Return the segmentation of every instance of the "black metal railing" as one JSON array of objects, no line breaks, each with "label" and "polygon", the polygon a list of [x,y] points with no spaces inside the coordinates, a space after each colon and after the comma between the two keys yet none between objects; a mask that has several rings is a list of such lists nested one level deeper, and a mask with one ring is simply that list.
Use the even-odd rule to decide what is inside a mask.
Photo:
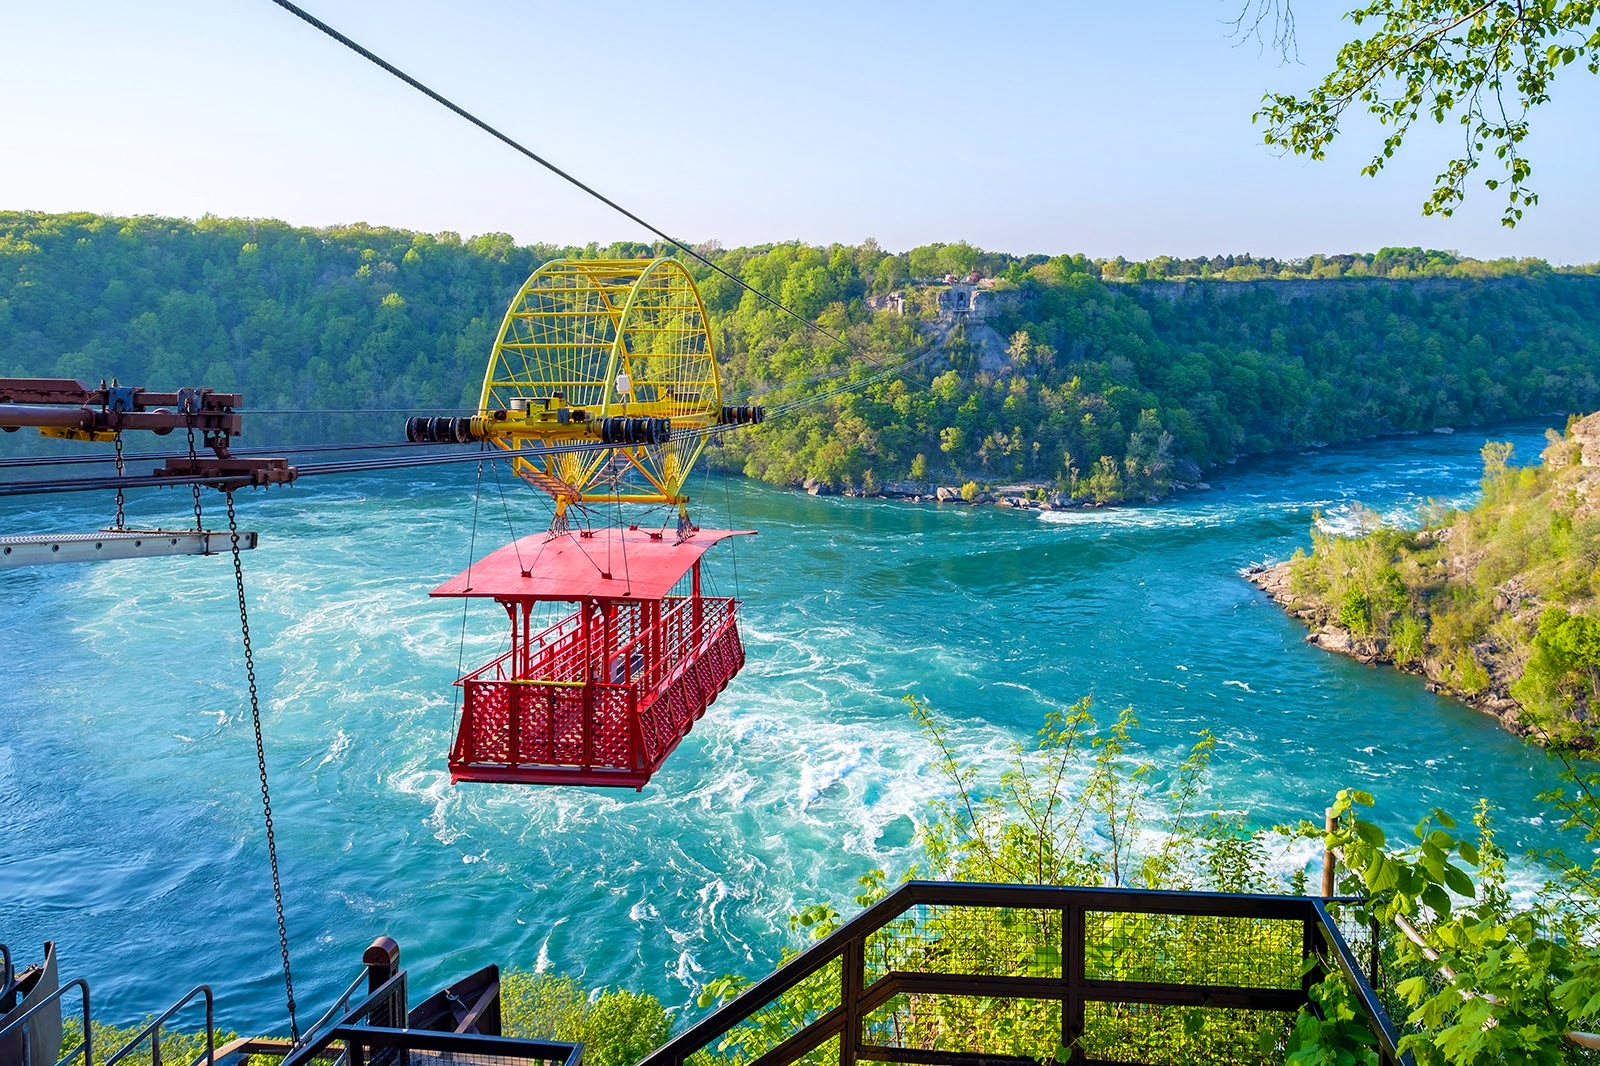
[{"label": "black metal railing", "polygon": [[1012,1061],[1175,1066],[1282,1062],[1287,1036],[1311,986],[1334,967],[1343,972],[1363,1004],[1383,1064],[1398,1064],[1397,1035],[1328,907],[1335,902],[1308,897],[1109,889],[911,882],[898,889],[644,1059],[640,1066],[853,1066],[861,1060],[946,1066]]},{"label": "black metal railing", "polygon": [[365,971],[323,1019],[309,1031],[303,1042],[282,1059],[281,1066],[305,1066],[316,1063],[349,1061],[339,1037],[333,1034],[350,1027],[376,1023],[383,1028],[401,1029],[406,1022],[406,971],[398,970],[385,978],[363,998],[350,1007],[350,1000],[358,986],[369,979],[369,971]]},{"label": "black metal railing", "polygon": [[[81,1059],[84,1066],[94,1066],[93,1049],[93,1029],[91,1020],[89,987],[85,979],[79,978],[63,984],[48,996],[13,1018],[0,1031],[0,1047],[5,1037],[20,1033],[26,1043],[29,1032],[28,1023],[37,1015],[49,1019],[49,1023],[58,1031],[61,1025],[59,1006],[67,992],[75,988],[80,991],[82,1011],[82,1041],[56,1061],[55,1066],[65,1066]],[[48,1013],[53,1006],[58,1010]]]},{"label": "black metal railing", "polygon": [[104,1060],[103,1066],[113,1066],[136,1053],[148,1040],[150,1047],[149,1066],[162,1066],[161,1032],[163,1025],[174,1017],[198,996],[203,997],[205,1012],[203,1050],[185,1066],[196,1066],[203,1062],[210,1066],[216,1061],[213,991],[207,985],[199,985],[150,1022],[121,1048]]}]

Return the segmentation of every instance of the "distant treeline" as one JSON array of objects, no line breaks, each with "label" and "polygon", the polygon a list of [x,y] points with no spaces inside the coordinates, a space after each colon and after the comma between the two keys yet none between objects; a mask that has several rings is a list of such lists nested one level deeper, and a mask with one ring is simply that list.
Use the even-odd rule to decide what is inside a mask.
[{"label": "distant treeline", "polygon": [[[1098,503],[1162,496],[1172,483],[1244,455],[1392,432],[1600,407],[1600,277],[1525,260],[1484,263],[1412,248],[1284,263],[1241,256],[1128,264],[1076,256],[1012,256],[944,243],[891,255],[870,241],[858,246],[784,244],[731,250],[701,247],[717,264],[849,341],[837,344],[695,264],[734,396],[775,403],[812,397],[924,352],[928,357],[898,374],[731,437],[719,461],[776,483],[817,482],[868,490],[888,480],[1005,482],[1029,478]],[[473,407],[503,309],[527,274],[550,257],[655,255],[652,245],[519,246],[507,235],[423,234],[359,225],[316,230],[259,220],[130,218],[0,212],[0,374],[240,390],[253,410],[397,409],[424,412]],[[946,320],[912,279],[976,275],[996,280],[984,322]],[[399,430],[386,420],[320,418],[321,431],[367,441]],[[867,308],[869,296],[906,291],[905,313]],[[1224,283],[1243,269],[1282,280]],[[1195,276],[1181,285],[1150,280]]]}]

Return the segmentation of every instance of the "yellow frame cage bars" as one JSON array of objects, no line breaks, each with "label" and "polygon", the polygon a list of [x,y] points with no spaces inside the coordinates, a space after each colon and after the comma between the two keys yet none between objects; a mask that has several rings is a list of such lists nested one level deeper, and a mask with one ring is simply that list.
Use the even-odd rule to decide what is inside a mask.
[{"label": "yellow frame cage bars", "polygon": [[716,426],[722,414],[722,392],[704,303],[692,278],[678,259],[662,257],[648,260],[557,260],[544,264],[529,277],[508,307],[486,369],[474,435],[515,452],[529,446],[600,441],[614,447],[514,458],[516,473],[555,497],[559,514],[574,501],[686,505],[683,486],[710,435],[684,432]]}]

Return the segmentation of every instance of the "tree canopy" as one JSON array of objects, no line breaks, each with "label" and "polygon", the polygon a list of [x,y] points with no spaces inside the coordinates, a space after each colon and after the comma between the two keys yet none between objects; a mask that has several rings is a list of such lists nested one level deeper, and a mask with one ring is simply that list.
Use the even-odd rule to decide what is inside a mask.
[{"label": "tree canopy", "polygon": [[[1242,255],[1093,260],[1081,255],[1012,255],[944,243],[892,254],[869,241],[858,246],[787,244],[707,251],[718,265],[825,326],[831,337],[779,313],[723,276],[695,266],[732,399],[803,406],[714,450],[723,466],[782,485],[812,481],[865,491],[899,480],[979,488],[1023,482],[1094,504],[1152,498],[1240,456],[1369,436],[1600,406],[1600,278],[1533,260],[1478,261],[1415,247],[1286,261]],[[305,412],[251,416],[249,446],[399,437],[399,412],[450,414],[475,407],[487,355],[508,299],[534,267],[555,256],[654,255],[654,246],[521,247],[504,235],[421,234],[361,225],[312,230],[264,220],[185,220],[0,212],[0,375],[113,378],[155,389],[195,385],[244,393],[250,411]],[[944,276],[976,274],[979,312],[953,312]],[[896,376],[864,380],[915,358]],[[8,449],[38,438],[21,435],[0,441]]]}]

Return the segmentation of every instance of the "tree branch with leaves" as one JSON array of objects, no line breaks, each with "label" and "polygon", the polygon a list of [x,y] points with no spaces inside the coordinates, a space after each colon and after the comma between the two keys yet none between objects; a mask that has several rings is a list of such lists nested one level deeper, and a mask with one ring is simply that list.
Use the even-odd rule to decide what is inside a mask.
[{"label": "tree branch with leaves", "polygon": [[[1252,120],[1264,123],[1266,144],[1320,161],[1341,131],[1340,124],[1349,109],[1365,110],[1390,131],[1361,172],[1374,177],[1396,153],[1419,119],[1425,116],[1440,124],[1453,121],[1461,127],[1462,147],[1438,174],[1422,213],[1449,215],[1465,200],[1468,178],[1487,161],[1497,167],[1484,186],[1506,193],[1501,223],[1512,228],[1539,198],[1528,182],[1534,168],[1525,150],[1533,110],[1549,102],[1556,74],[1576,63],[1600,75],[1600,0],[1373,0],[1346,15],[1365,34],[1341,47],[1332,70],[1304,95],[1268,93]],[[1233,24],[1236,35],[1263,39],[1263,25],[1290,26],[1271,35],[1287,58],[1293,47],[1293,14],[1289,0],[1252,0]]]}]

